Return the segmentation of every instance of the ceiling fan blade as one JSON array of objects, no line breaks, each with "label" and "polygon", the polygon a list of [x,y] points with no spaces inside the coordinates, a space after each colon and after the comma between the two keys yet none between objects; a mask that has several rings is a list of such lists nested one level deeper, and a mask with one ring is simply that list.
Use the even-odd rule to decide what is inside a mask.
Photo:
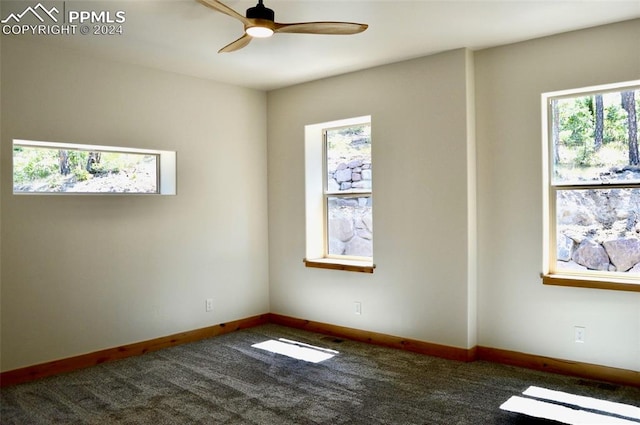
[{"label": "ceiling fan blade", "polygon": [[237,19],[241,21],[244,25],[250,24],[250,21],[244,16],[217,0],[196,0],[200,3],[217,11]]},{"label": "ceiling fan blade", "polygon": [[319,34],[342,35],[347,35],[359,33],[364,31],[368,28],[367,24],[344,22],[305,22],[303,23],[288,23],[290,24],[275,23],[274,32],[281,33],[296,33]]},{"label": "ceiling fan blade", "polygon": [[252,39],[252,37],[246,34],[243,35],[243,36],[224,47],[217,52],[220,53],[224,53],[236,51],[248,45]]}]

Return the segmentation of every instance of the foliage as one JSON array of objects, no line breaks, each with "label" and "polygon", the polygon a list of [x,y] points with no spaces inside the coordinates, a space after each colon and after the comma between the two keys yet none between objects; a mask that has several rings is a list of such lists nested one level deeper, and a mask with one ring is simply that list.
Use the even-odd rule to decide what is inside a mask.
[{"label": "foliage", "polygon": [[604,128],[604,144],[618,144],[620,149],[625,149],[622,145],[628,136],[627,131],[627,114],[621,107],[617,107],[614,105],[605,108],[605,123],[607,123]]},{"label": "foliage", "polygon": [[595,126],[593,115],[589,103],[590,98],[577,98],[559,102],[558,103],[560,110],[560,141],[566,145],[572,147],[578,147],[584,144],[585,139],[593,139],[593,134]]},{"label": "foliage", "polygon": [[57,156],[53,156],[48,151],[40,149],[36,149],[29,147],[16,146],[14,149],[14,182],[22,182],[45,178],[57,172],[58,168],[58,163]]},{"label": "foliage", "polygon": [[371,127],[368,123],[363,125],[359,125],[329,130],[327,132],[327,153],[329,162],[344,160],[363,159],[368,158],[370,161],[371,153]]},{"label": "foliage", "polygon": [[[596,118],[593,95],[561,99],[557,100],[558,120],[559,144],[558,149],[559,155],[557,159],[556,168],[559,170],[601,167],[622,166],[628,164],[629,142],[629,126],[627,112],[622,108],[620,92],[603,94],[605,101],[603,131],[603,144],[607,149],[602,153],[595,147],[595,138]],[[640,90],[636,90],[636,98],[640,98]],[[640,109],[637,101],[635,109]]]},{"label": "foliage", "polygon": [[100,152],[98,161],[89,163],[90,151],[68,149],[64,150],[37,146],[15,145],[13,149],[13,175],[14,185],[27,187],[35,184],[55,191],[62,188],[62,186],[89,180],[96,176],[116,175],[123,171],[129,171],[129,179],[136,176],[135,169],[144,161],[148,161],[149,157],[145,155],[114,152]]},{"label": "foliage", "polygon": [[88,180],[91,176],[91,175],[86,169],[79,167],[73,167],[72,172],[77,181],[84,181]]},{"label": "foliage", "polygon": [[357,136],[370,135],[370,125],[366,124],[356,125],[336,130],[336,133],[343,136]]}]

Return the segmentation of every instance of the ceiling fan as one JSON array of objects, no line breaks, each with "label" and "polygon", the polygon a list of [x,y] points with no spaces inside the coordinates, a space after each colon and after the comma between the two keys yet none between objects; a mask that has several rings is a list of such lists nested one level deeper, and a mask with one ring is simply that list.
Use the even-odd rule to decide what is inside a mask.
[{"label": "ceiling fan", "polygon": [[275,15],[273,10],[265,7],[262,0],[258,0],[258,4],[254,7],[247,9],[245,17],[218,0],[197,0],[206,6],[239,20],[244,24],[245,34],[241,37],[219,50],[218,53],[235,51],[247,46],[254,37],[259,38],[271,37],[275,33],[295,33],[318,34],[347,35],[359,33],[364,31],[368,28],[367,24],[354,23],[348,22],[314,22],[292,23],[279,23],[274,20]]}]

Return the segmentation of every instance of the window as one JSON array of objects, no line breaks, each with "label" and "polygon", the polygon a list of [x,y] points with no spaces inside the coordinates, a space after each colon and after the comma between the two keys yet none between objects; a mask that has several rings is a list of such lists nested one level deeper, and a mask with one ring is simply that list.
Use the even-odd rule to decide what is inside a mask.
[{"label": "window", "polygon": [[545,156],[545,203],[544,282],[550,284],[640,291],[640,160],[638,152],[638,126],[640,115],[640,80],[635,82],[542,94]]},{"label": "window", "polygon": [[311,125],[305,127],[306,231],[306,255],[305,262],[307,266],[365,272],[373,273],[373,186],[371,146],[371,116]]},{"label": "window", "polygon": [[85,194],[89,193],[150,194],[175,194],[175,152],[77,144],[13,140],[13,194]]}]

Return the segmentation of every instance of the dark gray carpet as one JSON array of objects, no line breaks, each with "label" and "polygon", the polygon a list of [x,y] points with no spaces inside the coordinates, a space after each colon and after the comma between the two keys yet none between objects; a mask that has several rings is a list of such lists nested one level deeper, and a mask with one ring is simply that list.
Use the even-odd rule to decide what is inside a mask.
[{"label": "dark gray carpet", "polygon": [[[512,395],[518,395],[531,385],[640,406],[640,388],[625,387],[483,362],[462,363],[320,335],[274,325],[265,325],[254,328],[33,382],[2,389],[0,396],[0,420],[2,424],[238,424],[508,424],[552,423],[533,420],[523,415],[501,411],[498,407]],[[256,343],[280,337],[336,350],[340,353],[328,360],[314,364],[250,347]]]}]

